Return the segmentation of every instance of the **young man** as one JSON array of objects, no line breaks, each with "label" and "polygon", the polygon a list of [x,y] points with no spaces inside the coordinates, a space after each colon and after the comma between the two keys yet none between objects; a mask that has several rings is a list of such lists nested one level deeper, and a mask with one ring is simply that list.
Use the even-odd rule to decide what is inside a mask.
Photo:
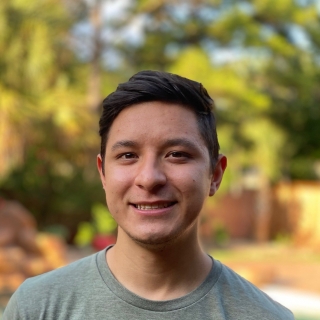
[{"label": "young man", "polygon": [[115,245],[94,255],[52,272],[27,280],[12,297],[4,316],[4,320],[25,319],[86,319],[193,319],[244,319],[274,320],[293,319],[291,312],[271,299],[254,286],[208,255],[201,248],[198,238],[198,227],[199,214],[206,198],[214,195],[220,185],[227,161],[225,156],[220,155],[212,107],[213,102],[201,84],[172,74],[150,71],[144,71],[135,75],[104,100],[102,116],[100,120],[101,150],[97,163],[109,210],[118,224],[118,237]]}]

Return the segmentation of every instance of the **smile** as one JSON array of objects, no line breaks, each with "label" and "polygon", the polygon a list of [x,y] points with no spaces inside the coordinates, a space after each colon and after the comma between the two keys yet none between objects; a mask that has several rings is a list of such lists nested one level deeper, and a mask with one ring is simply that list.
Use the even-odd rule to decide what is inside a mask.
[{"label": "smile", "polygon": [[175,202],[169,202],[171,203],[155,204],[134,204],[135,207],[140,210],[150,210],[161,209],[169,207],[175,204],[173,203]]}]

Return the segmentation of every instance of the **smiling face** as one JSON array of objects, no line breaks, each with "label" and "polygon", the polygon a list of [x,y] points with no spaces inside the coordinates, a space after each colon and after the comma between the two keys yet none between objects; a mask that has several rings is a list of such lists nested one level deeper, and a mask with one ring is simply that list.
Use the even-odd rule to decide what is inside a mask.
[{"label": "smiling face", "polygon": [[198,217],[206,197],[214,194],[219,187],[226,164],[225,156],[220,157],[215,170],[211,173],[209,153],[199,131],[196,116],[192,110],[183,106],[159,102],[146,102],[131,106],[121,111],[111,126],[107,141],[103,174],[101,157],[98,155],[98,167],[106,196],[108,208],[119,226],[118,237],[127,237],[145,245],[156,245],[167,244],[184,234],[196,234]]}]

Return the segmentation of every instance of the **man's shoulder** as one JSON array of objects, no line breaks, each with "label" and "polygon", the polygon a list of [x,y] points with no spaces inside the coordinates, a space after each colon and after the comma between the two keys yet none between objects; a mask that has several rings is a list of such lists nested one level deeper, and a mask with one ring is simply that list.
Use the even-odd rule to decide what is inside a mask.
[{"label": "man's shoulder", "polygon": [[[91,297],[95,295],[95,291],[101,289],[101,279],[96,260],[99,254],[103,255],[102,251],[74,262],[66,266],[44,274],[28,279],[19,287],[10,300],[5,313],[5,319],[53,319],[57,318],[62,319],[69,319],[69,313],[72,308],[76,308],[75,314],[81,314],[87,300]],[[83,294],[85,290],[86,294]]]},{"label": "man's shoulder", "polygon": [[46,292],[50,291],[52,293],[54,289],[60,290],[65,287],[69,288],[74,287],[80,282],[86,281],[87,278],[89,278],[91,273],[96,272],[95,263],[97,253],[73,262],[65,266],[43,274],[28,279],[18,288],[19,295],[24,295],[28,296],[30,292],[44,296]]},{"label": "man's shoulder", "polygon": [[[274,300],[261,290],[251,283],[223,264],[221,275],[216,285],[221,294],[227,303],[227,308],[232,313],[238,314],[238,316],[243,313],[247,318],[245,319],[294,319],[292,312]],[[249,317],[251,313],[253,317]]]}]

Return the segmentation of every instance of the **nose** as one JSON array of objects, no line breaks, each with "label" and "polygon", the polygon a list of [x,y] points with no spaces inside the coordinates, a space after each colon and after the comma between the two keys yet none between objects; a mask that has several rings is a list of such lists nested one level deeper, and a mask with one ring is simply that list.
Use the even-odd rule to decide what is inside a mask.
[{"label": "nose", "polygon": [[158,188],[160,188],[166,184],[167,178],[159,160],[151,156],[149,156],[142,160],[141,161],[137,171],[135,179],[135,183],[138,187],[148,191],[153,191]]}]

